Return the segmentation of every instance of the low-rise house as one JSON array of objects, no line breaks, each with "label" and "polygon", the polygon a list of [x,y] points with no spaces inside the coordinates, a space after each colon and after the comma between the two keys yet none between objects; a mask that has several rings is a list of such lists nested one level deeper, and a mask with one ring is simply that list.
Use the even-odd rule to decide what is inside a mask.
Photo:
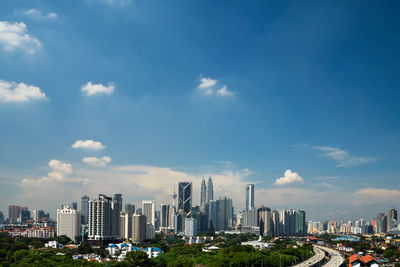
[{"label": "low-rise house", "polygon": [[380,267],[381,265],[381,263],[374,257],[370,255],[367,255],[363,257],[358,256],[360,255],[354,254],[349,259],[349,267]]}]

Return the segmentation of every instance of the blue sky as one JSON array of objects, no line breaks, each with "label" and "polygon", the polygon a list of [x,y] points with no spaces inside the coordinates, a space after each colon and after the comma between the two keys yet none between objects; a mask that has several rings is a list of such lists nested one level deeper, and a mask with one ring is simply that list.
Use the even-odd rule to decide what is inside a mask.
[{"label": "blue sky", "polygon": [[[0,3],[0,196],[0,210],[6,213],[8,204],[17,204],[54,211],[60,204],[79,200],[82,194],[112,193],[121,192],[127,201],[139,203],[141,199],[155,199],[159,202],[168,202],[174,184],[183,179],[194,180],[195,190],[199,191],[201,176],[211,174],[219,188],[216,192],[233,197],[236,208],[244,208],[244,185],[249,182],[256,183],[256,203],[276,208],[301,208],[307,211],[311,219],[339,219],[368,218],[391,207],[399,208],[400,190],[397,180],[400,172],[400,98],[399,25],[397,15],[399,4],[395,1],[380,3],[372,1],[261,1],[246,3],[235,1],[139,1],[132,0],[27,1],[6,0]],[[73,143],[80,140],[82,145],[73,147]]]}]

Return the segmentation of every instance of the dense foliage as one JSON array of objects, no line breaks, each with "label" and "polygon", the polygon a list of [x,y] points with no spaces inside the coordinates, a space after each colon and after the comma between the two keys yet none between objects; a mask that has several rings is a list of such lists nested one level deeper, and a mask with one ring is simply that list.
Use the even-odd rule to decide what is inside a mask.
[{"label": "dense foliage", "polygon": [[202,252],[203,245],[198,244],[194,245],[186,245],[178,242],[166,245],[161,239],[151,240],[151,244],[158,245],[158,247],[165,247],[166,251],[163,255],[153,259],[149,259],[146,253],[141,251],[133,252],[128,252],[124,261],[120,262],[113,260],[105,264],[83,260],[76,260],[72,259],[72,254],[85,253],[95,253],[98,255],[106,256],[105,250],[91,247],[88,243],[84,242],[76,249],[50,249],[44,248],[38,242],[44,242],[39,240],[24,238],[12,238],[3,233],[0,233],[0,266],[105,266],[103,265],[120,267],[129,266],[213,266],[286,266],[301,262],[312,254],[312,247],[309,243],[299,247],[295,242],[288,240],[277,241],[273,248],[264,250],[257,250],[250,246],[243,246],[239,243],[253,238],[256,236],[241,235],[223,236],[218,240],[221,241],[221,250],[214,252]]}]

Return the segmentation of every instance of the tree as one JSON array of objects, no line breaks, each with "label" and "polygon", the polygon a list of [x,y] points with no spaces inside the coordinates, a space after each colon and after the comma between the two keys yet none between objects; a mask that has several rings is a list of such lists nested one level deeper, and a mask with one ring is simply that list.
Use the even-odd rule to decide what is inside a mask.
[{"label": "tree", "polygon": [[151,261],[148,257],[147,253],[146,253],[142,251],[129,251],[131,252],[127,252],[124,262],[128,263],[133,266],[138,266],[142,267],[151,266]]},{"label": "tree", "polygon": [[78,253],[83,254],[88,254],[93,253],[94,250],[93,249],[89,243],[88,242],[84,242],[78,246]]}]

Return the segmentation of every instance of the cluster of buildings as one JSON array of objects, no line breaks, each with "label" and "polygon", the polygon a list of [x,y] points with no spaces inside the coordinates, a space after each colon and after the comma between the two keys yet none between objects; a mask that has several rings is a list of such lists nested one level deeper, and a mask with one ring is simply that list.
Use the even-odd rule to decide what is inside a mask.
[{"label": "cluster of buildings", "polygon": [[172,203],[162,203],[157,206],[154,200],[143,200],[140,207],[136,208],[134,204],[123,204],[122,194],[115,194],[111,197],[101,194],[97,198],[91,199],[87,196],[83,196],[81,202],[81,211],[72,205],[65,205],[57,211],[57,235],[66,235],[76,241],[80,238],[82,226],[86,229],[89,242],[95,245],[101,245],[119,240],[128,240],[136,243],[140,243],[147,239],[153,238],[156,232],[161,232],[167,235],[179,235],[187,237],[196,237],[199,232],[217,232],[234,230],[241,232],[250,232],[262,235],[274,236],[283,235],[302,235],[306,233],[306,216],[305,211],[284,210],[278,211],[262,206],[257,209],[254,205],[254,184],[246,185],[246,209],[235,214],[231,198],[224,196],[214,199],[213,179],[209,177],[207,183],[203,177],[200,190],[200,202],[198,206],[193,206],[193,183],[186,181],[178,183],[178,193],[172,193]]},{"label": "cluster of buildings", "polygon": [[321,233],[329,233],[334,234],[338,233],[345,234],[382,234],[393,233],[398,234],[400,230],[398,223],[398,214],[396,209],[392,208],[386,213],[378,213],[376,217],[370,222],[362,219],[355,221],[330,221],[316,222],[310,221],[308,222],[307,231],[308,234]]}]

